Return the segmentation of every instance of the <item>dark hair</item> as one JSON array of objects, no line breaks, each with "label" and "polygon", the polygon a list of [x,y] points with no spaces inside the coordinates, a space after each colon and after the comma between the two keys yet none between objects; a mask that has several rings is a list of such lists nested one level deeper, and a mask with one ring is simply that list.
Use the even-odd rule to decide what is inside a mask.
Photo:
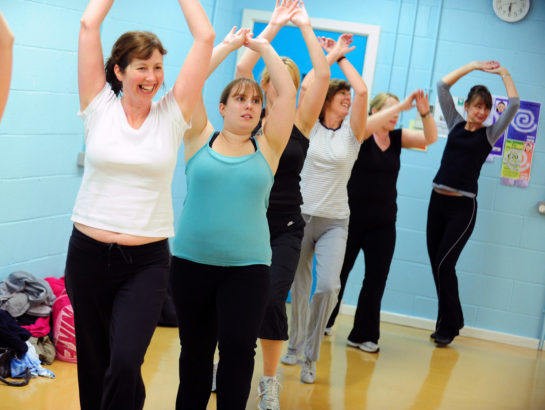
[{"label": "dark hair", "polygon": [[330,79],[329,87],[319,116],[319,118],[322,122],[325,114],[326,104],[333,99],[334,96],[340,91],[345,90],[350,91],[351,88],[349,83],[347,81],[340,79]]},{"label": "dark hair", "polygon": [[467,97],[466,102],[467,105],[471,105],[474,101],[479,99],[482,100],[486,107],[489,111],[492,107],[492,97],[490,92],[486,86],[482,85],[474,85],[470,90]]},{"label": "dark hair", "polygon": [[220,103],[225,105],[232,91],[234,95],[245,95],[248,91],[249,88],[252,91],[254,95],[258,95],[261,101],[263,101],[263,93],[258,83],[252,79],[248,78],[241,77],[234,80],[229,83],[224,89],[220,97]]},{"label": "dark hair", "polygon": [[122,84],[117,78],[114,71],[115,65],[118,65],[121,71],[124,72],[126,68],[134,58],[142,59],[144,60],[150,58],[154,50],[158,50],[163,56],[168,52],[162,45],[158,37],[153,33],[145,31],[132,31],[125,33],[118,38],[112,48],[111,55],[108,59],[105,65],[106,81],[110,84],[113,91],[117,96],[122,90]]}]

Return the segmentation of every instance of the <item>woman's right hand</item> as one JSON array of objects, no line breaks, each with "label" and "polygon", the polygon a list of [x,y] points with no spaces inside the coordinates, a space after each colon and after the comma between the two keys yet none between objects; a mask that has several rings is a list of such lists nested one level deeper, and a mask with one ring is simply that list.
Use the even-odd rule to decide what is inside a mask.
[{"label": "woman's right hand", "polygon": [[336,59],[344,56],[355,49],[357,47],[351,45],[353,41],[353,34],[343,33],[339,38],[336,43],[331,52],[336,54]]},{"label": "woman's right hand", "polygon": [[417,96],[417,94],[419,90],[415,90],[410,94],[402,101],[399,104],[402,112],[403,111],[407,111],[411,109],[415,106],[414,102]]},{"label": "woman's right hand", "polygon": [[253,33],[248,33],[246,37],[246,41],[244,45],[250,49],[260,54],[268,47],[270,47],[270,44],[268,40],[264,38],[259,36],[255,38],[253,38]]}]

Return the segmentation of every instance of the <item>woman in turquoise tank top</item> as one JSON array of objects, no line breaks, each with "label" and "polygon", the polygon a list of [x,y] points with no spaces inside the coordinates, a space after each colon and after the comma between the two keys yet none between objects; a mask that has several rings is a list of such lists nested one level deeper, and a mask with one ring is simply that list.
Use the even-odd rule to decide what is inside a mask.
[{"label": "woman in turquoise tank top", "polygon": [[214,351],[218,342],[221,359],[217,374],[217,409],[244,409],[249,393],[254,364],[256,341],[268,295],[271,252],[266,214],[270,190],[280,157],[288,141],[294,123],[296,91],[289,73],[269,42],[262,38],[255,38],[243,28],[236,33],[234,29],[214,50],[210,67],[210,72],[231,52],[244,45],[259,53],[264,60],[271,74],[271,80],[278,94],[265,125],[255,137],[251,136],[260,118],[263,97],[259,86],[255,81],[245,78],[233,80],[221,94],[219,109],[224,121],[224,128],[216,133],[207,118],[203,102],[192,118],[192,128],[184,135],[187,185],[187,193],[182,214],[176,227],[171,270],[171,281],[178,318],[182,349],[180,357],[180,383],[176,405],[177,409],[205,409],[209,398],[212,381]]}]

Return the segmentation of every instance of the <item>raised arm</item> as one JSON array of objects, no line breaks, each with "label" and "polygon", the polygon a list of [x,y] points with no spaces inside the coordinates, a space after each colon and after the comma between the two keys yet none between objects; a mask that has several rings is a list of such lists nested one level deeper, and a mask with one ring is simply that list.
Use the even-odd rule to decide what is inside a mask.
[{"label": "raised arm", "polygon": [[208,70],[212,52],[215,34],[211,24],[203,8],[197,0],[178,0],[181,7],[191,33],[194,39],[193,44],[184,62],[173,87],[173,93],[176,100],[186,121],[190,121],[208,74]]},{"label": "raised arm", "polygon": [[[437,141],[438,136],[436,123],[430,111],[429,98],[428,94],[423,92],[423,90],[417,90],[411,94],[416,101],[416,107],[422,119],[423,130],[403,129],[402,132],[402,147],[410,148],[426,146],[432,144]],[[367,121],[369,122],[374,115]]]},{"label": "raised arm", "polygon": [[237,27],[235,25],[220,44],[215,46],[213,50],[208,71],[208,76],[210,76],[215,70],[225,59],[230,53],[238,49],[242,46],[247,44],[247,37],[250,31],[249,29],[244,29],[242,28],[237,31]]},{"label": "raised arm", "polygon": [[259,38],[248,40],[248,47],[260,54],[264,61],[268,69],[272,83],[277,94],[265,121],[263,132],[266,142],[275,156],[274,161],[278,161],[289,139],[295,118],[296,102],[296,90],[291,77],[286,67],[276,52],[267,40]]},{"label": "raised arm", "polygon": [[311,25],[309,16],[302,0],[299,6],[290,20],[300,29],[307,47],[313,67],[313,75],[312,82],[307,85],[304,93],[300,93],[299,104],[297,108],[295,123],[298,128],[304,135],[308,137],[311,130],[318,118],[326,96],[329,84],[330,74],[329,64],[321,47],[320,43],[315,35]]},{"label": "raised arm", "polygon": [[494,74],[498,74],[501,78],[504,84],[509,99],[509,103],[506,108],[495,123],[491,127],[487,128],[487,138],[491,145],[494,145],[495,143],[501,136],[513,119],[520,106],[520,99],[515,85],[507,68],[503,66],[492,69],[485,69],[484,71]]},{"label": "raised arm", "polygon": [[[202,92],[198,95],[198,101],[193,113],[191,124],[191,128],[184,133],[184,149],[185,159],[187,160],[202,146],[213,131],[213,128],[208,119],[203,99]],[[214,47],[208,70],[208,77],[231,52],[239,48],[248,41],[249,29],[241,29],[237,31],[235,26],[226,36],[223,41]]]},{"label": "raised arm", "polygon": [[442,81],[449,86],[451,86],[455,83],[462,77],[475,70],[489,71],[497,68],[501,65],[496,61],[491,60],[489,61],[482,61],[484,62],[474,61],[466,64],[454,70],[442,78]]},{"label": "raised arm", "polygon": [[1,12],[0,13],[0,122],[7,102],[11,77],[12,67],[13,49],[14,37],[8,25]]},{"label": "raised arm", "polygon": [[[266,39],[270,44],[282,27],[289,22],[298,4],[298,0],[276,0],[276,5],[269,22],[259,37]],[[237,65],[235,77],[237,78],[244,77],[253,79],[253,69],[261,56],[258,52],[248,48],[244,53]]]},{"label": "raised arm", "polygon": [[85,10],[81,19],[81,23],[78,44],[78,82],[80,105],[80,109],[84,110],[105,85],[106,81],[102,48],[100,34],[100,27],[103,21],[113,4],[113,0],[91,0]]},{"label": "raised arm", "polygon": [[[355,136],[361,143],[364,139],[367,118],[368,92],[367,87],[361,76],[346,57],[344,58],[337,58],[337,63],[350,84],[354,92],[350,116],[350,125]],[[352,49],[350,46],[352,39],[352,35],[343,34],[337,42],[335,49],[341,50],[337,52],[343,56]]]}]

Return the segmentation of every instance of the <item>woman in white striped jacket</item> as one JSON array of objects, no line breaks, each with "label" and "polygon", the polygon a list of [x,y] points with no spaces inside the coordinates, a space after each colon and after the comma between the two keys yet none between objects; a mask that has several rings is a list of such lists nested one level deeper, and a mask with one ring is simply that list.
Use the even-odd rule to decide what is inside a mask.
[{"label": "woman in white striped jacket", "polygon": [[[328,53],[327,58],[330,65],[337,62],[348,80],[331,79],[327,95],[318,121],[311,131],[308,153],[301,175],[301,189],[303,198],[302,213],[306,223],[299,262],[292,287],[292,318],[289,333],[289,350],[282,360],[283,364],[296,364],[301,355],[303,359],[301,378],[302,383],[314,383],[316,375],[316,363],[319,358],[319,350],[327,321],[336,303],[340,285],[339,277],[343,261],[348,230],[349,210],[346,186],[363,140],[367,117],[367,87],[360,75],[344,55],[353,50],[351,34],[343,34],[337,42],[330,39],[322,39],[322,45]],[[312,267],[314,254],[316,254],[317,286],[309,306],[312,283]],[[314,80],[312,70],[303,81],[302,90]],[[354,91],[353,100],[350,91],[351,87]]]}]

